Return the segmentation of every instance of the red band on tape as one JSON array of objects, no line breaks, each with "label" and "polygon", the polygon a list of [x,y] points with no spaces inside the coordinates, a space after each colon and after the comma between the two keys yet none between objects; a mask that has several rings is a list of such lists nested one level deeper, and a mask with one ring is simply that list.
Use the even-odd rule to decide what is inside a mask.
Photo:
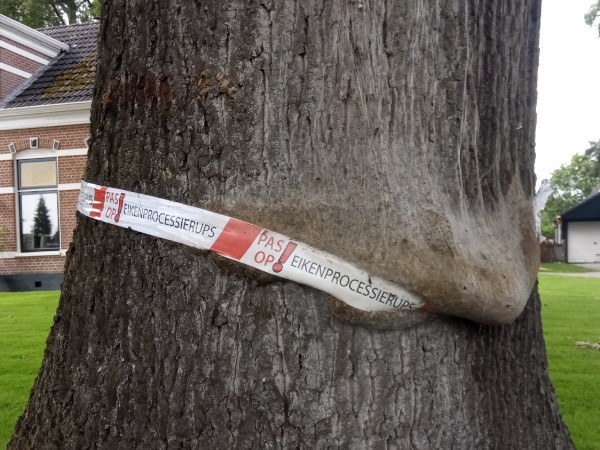
[{"label": "red band on tape", "polygon": [[241,259],[261,232],[263,228],[232,218],[231,217],[222,232],[210,249],[217,253],[237,260]]},{"label": "red band on tape", "polygon": [[102,212],[104,207],[105,197],[106,192],[108,187],[99,187],[94,189],[94,194],[92,206],[92,209],[90,213],[90,217],[101,217]]}]

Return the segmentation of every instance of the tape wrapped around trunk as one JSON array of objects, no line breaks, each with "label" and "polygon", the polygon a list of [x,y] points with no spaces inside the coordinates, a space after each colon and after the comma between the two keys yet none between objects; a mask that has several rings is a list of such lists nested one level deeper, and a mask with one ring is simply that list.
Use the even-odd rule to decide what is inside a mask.
[{"label": "tape wrapped around trunk", "polygon": [[93,184],[82,181],[78,202],[78,211],[87,217],[200,249],[209,250],[267,273],[321,290],[358,309],[366,311],[426,310],[430,307],[416,296],[396,284],[371,275],[355,266],[331,254],[319,250],[278,233],[232,218],[206,210],[150,196]]}]

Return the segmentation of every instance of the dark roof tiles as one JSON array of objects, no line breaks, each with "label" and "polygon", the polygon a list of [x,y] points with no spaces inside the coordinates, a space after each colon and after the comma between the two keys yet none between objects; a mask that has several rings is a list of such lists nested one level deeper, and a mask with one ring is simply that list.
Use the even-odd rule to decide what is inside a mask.
[{"label": "dark roof tiles", "polygon": [[574,221],[600,221],[600,191],[596,194],[590,196],[582,202],[560,215],[565,222]]},{"label": "dark roof tiles", "polygon": [[96,68],[96,61],[97,57],[96,42],[99,25],[97,22],[90,23],[41,29],[39,31],[70,46],[69,50],[61,52],[48,66],[42,68],[31,77],[16,93],[6,100],[3,108],[11,108],[52,104],[88,101],[91,100]]}]

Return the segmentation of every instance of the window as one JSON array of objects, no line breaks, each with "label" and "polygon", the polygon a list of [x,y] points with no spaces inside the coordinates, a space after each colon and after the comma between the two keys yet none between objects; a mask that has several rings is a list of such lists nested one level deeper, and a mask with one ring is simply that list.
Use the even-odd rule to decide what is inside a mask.
[{"label": "window", "polygon": [[50,251],[60,250],[57,178],[57,158],[52,158],[17,160],[17,169],[20,227],[21,252]]}]

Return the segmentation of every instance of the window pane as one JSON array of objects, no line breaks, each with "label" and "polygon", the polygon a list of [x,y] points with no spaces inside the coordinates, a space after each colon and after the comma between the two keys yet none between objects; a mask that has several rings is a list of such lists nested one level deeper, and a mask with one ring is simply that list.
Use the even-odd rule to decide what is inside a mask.
[{"label": "window pane", "polygon": [[19,167],[20,173],[20,188],[29,188],[42,187],[57,186],[56,158],[51,160],[44,160],[20,161]]},{"label": "window pane", "polygon": [[21,251],[60,250],[58,210],[57,204],[58,197],[56,192],[32,193],[20,194],[21,220]]}]

